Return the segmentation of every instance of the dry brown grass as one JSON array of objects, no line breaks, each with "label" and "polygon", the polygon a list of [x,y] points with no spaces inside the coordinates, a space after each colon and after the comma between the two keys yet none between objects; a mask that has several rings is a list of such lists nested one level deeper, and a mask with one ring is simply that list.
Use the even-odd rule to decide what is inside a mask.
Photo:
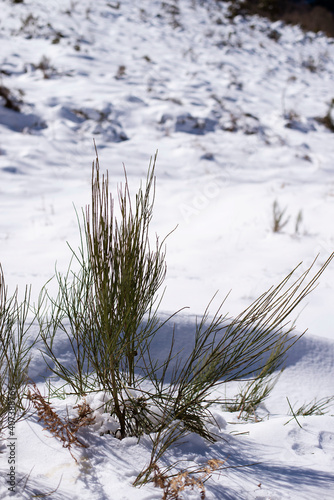
[{"label": "dry brown grass", "polygon": [[154,466],[153,471],[153,482],[155,486],[161,488],[163,492],[162,500],[182,500],[181,493],[187,489],[199,491],[200,499],[202,500],[206,499],[204,483],[211,477],[212,473],[216,472],[221,468],[225,461],[217,459],[210,459],[204,466],[192,471],[187,470],[179,472],[179,473],[173,476],[169,476],[165,473],[161,471],[157,465]]},{"label": "dry brown grass", "polygon": [[43,422],[43,428],[47,430],[55,437],[63,443],[63,447],[68,449],[72,457],[76,460],[71,450],[73,444],[74,445],[85,448],[88,446],[80,440],[76,435],[76,434],[81,427],[93,424],[95,419],[92,415],[92,411],[89,405],[85,400],[82,404],[79,404],[73,408],[78,409],[78,416],[71,420],[67,417],[65,421],[63,421],[48,402],[44,398],[35,384],[31,384],[32,390],[29,390],[27,397],[32,403],[37,412],[38,417],[38,421]]}]

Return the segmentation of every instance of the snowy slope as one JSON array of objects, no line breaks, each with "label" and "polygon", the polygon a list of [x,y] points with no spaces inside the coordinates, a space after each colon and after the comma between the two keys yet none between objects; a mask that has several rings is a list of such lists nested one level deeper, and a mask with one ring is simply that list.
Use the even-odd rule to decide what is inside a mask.
[{"label": "snowy slope", "polygon": [[[0,99],[0,259],[10,291],[32,283],[32,296],[36,299],[42,285],[53,275],[55,263],[64,272],[71,256],[66,244],[78,245],[77,221],[73,204],[79,209],[90,202],[90,181],[95,139],[102,169],[108,169],[113,192],[123,179],[123,161],[134,192],[146,174],[150,158],[158,150],[156,203],[152,229],[162,237],[178,225],[167,241],[167,287],[161,308],[166,313],[189,305],[191,315],[201,314],[216,291],[220,291],[211,311],[232,290],[224,308],[235,316],[272,285],[276,284],[300,262],[305,270],[319,253],[316,271],[334,249],[332,223],[334,216],[334,134],[319,120],[328,114],[334,94],[334,41],[323,36],[255,17],[228,19],[226,2],[188,0],[131,2],[28,0],[16,5],[4,0],[0,1],[0,86],[3,90]],[[324,416],[304,417],[302,430],[288,415],[287,397],[296,405],[333,395],[334,337],[333,327],[334,267],[330,265],[297,321],[298,331],[310,330],[288,356],[287,365],[266,405],[270,418],[258,423],[243,423],[217,405],[215,411],[223,440],[209,446],[196,437],[168,454],[165,460],[184,459],[200,464],[212,457],[227,459],[227,466],[258,463],[250,468],[228,469],[205,484],[208,499],[330,499],[334,497],[334,407]],[[50,498],[159,499],[162,492],[150,485],[137,490],[130,485],[149,458],[150,439],[119,441],[90,430],[86,437],[90,448],[78,451],[78,463],[33,419],[17,425],[19,474],[25,478],[17,489],[17,499],[59,488]],[[279,234],[272,231],[273,206],[275,199],[290,221]],[[194,318],[183,313],[177,323],[182,335],[191,335]],[[7,473],[6,452],[0,456],[1,472]],[[5,477],[0,478],[0,495],[6,499]],[[37,360],[33,372],[43,388]],[[65,412],[64,401],[54,401],[56,408]],[[183,498],[199,498],[199,493],[189,492]],[[227,388],[233,395],[238,387]]]}]

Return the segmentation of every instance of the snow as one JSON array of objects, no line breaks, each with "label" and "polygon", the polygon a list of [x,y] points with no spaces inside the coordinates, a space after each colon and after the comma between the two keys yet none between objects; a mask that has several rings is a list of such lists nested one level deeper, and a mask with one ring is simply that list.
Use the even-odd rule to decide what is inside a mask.
[{"label": "snow", "polygon": [[[51,0],[27,0],[18,4],[2,0],[0,27],[0,85],[9,89],[21,112],[8,109],[0,96],[0,259],[10,291],[32,284],[32,298],[36,301],[41,288],[54,273],[55,263],[60,271],[66,271],[71,254],[66,241],[75,249],[79,242],[76,211],[90,203],[90,184],[95,138],[102,170],[108,169],[112,193],[123,180],[123,161],[133,193],[145,178],[150,158],[158,149],[156,198],[152,230],[162,238],[176,227],[167,240],[167,288],[160,307],[162,316],[189,305],[175,320],[184,342],[192,335],[195,315],[201,315],[213,295],[220,290],[210,309],[211,314],[231,290],[223,309],[234,317],[271,286],[277,284],[302,260],[301,272],[318,256],[315,272],[334,249],[332,222],[334,218],[334,133],[317,120],[328,113],[334,94],[334,41],[320,34],[304,33],[298,27],[254,17],[226,19],[227,3],[197,0],[122,2]],[[313,500],[334,498],[334,405],[325,414],[298,418],[302,429],[289,413],[288,398],[294,408],[333,395],[334,341],[333,323],[334,267],[331,263],[316,288],[298,311],[297,330],[307,334],[289,351],[286,366],[263,409],[265,417],[261,422],[243,421],[217,404],[213,410],[220,439],[212,445],[195,436],[166,452],[162,466],[182,459],[182,465],[201,465],[211,458],[225,459],[227,468],[205,483],[206,499]],[[163,491],[150,484],[136,489],[131,483],[150,460],[150,437],[117,439],[107,434],[100,436],[97,429],[82,428],[82,436],[89,447],[72,449],[78,461],[33,417],[17,424],[17,493],[9,494],[6,478],[9,468],[6,449],[0,456],[0,497],[22,499],[49,492],[52,499],[141,500],[160,499]],[[273,203],[275,199],[290,221],[279,234],[272,231]],[[42,393],[46,391],[37,351],[31,370]],[[53,399],[51,404],[63,416],[77,401]],[[233,396],[239,391],[236,382],[220,389]],[[199,490],[181,493],[184,499],[199,498]],[[303,217],[296,231],[298,213]]]}]

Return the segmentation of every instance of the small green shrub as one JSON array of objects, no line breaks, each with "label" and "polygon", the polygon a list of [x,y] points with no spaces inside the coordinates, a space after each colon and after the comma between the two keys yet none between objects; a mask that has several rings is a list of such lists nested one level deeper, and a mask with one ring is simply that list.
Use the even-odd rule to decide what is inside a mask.
[{"label": "small green shrub", "polygon": [[126,66],[124,65],[120,65],[118,68],[117,72],[115,76],[115,79],[119,80],[124,78],[126,75]]},{"label": "small green shrub", "polygon": [[[149,228],[153,213],[155,186],[154,171],[157,157],[150,164],[145,186],[139,188],[133,204],[125,172],[125,187],[118,190],[118,218],[115,214],[114,201],[109,192],[108,175],[100,175],[98,156],[92,172],[92,202],[83,213],[83,222],[79,224],[81,244],[77,252],[72,250],[73,260],[66,275],[56,274],[59,292],[56,298],[50,297],[45,289],[41,296],[38,316],[45,360],[53,373],[63,381],[63,391],[81,396],[91,392],[105,392],[109,399],[106,405],[109,411],[119,422],[119,437],[148,434],[153,442],[150,462],[137,477],[135,485],[151,481],[158,462],[168,448],[190,433],[195,433],[209,441],[217,439],[208,425],[215,423],[210,411],[211,406],[222,401],[212,396],[215,388],[230,381],[242,380],[255,374],[257,381],[247,388],[247,399],[260,395],[261,401],[271,388],[267,378],[283,363],[286,352],[298,338],[293,334],[294,324],[287,321],[287,317],[312,290],[321,274],[333,259],[333,253],[314,276],[310,276],[312,266],[298,278],[294,279],[296,268],[275,287],[267,291],[236,318],[230,319],[221,313],[222,303],[213,316],[209,314],[210,303],[195,325],[191,348],[187,352],[177,351],[173,335],[168,352],[164,359],[153,359],[151,344],[162,332],[161,328],[171,317],[164,322],[159,321],[157,294],[164,281],[166,270],[164,244],[156,237],[153,250],[149,238]],[[57,342],[63,343],[66,338],[71,355],[64,358],[57,353]]]},{"label": "small green shrub", "polygon": [[242,387],[240,388],[240,392],[232,402],[228,402],[225,406],[228,411],[234,412],[238,412],[238,419],[248,420],[251,419],[258,421],[262,419],[256,414],[259,407],[270,394],[276,383],[280,375],[280,371],[277,376],[272,374],[281,367],[283,360],[280,356],[280,351],[285,349],[284,343],[280,344],[278,342],[276,352],[274,349],[268,359],[266,364],[259,373]]},{"label": "small green shrub", "polygon": [[43,76],[44,79],[48,79],[57,74],[57,72],[55,68],[51,63],[50,59],[48,57],[44,56],[43,56],[40,61],[37,65],[33,64],[34,69],[39,70],[42,72]]},{"label": "small green shrub", "polygon": [[24,33],[28,36],[30,37],[35,35],[38,19],[38,17],[30,13],[26,17],[21,19],[22,24],[20,28],[19,33]]},{"label": "small green shrub", "polygon": [[17,112],[20,112],[22,102],[21,98],[23,94],[23,92],[22,91],[18,91],[16,96],[11,90],[10,90],[6,87],[2,85],[0,85],[0,102],[3,101],[3,105],[8,109],[10,109]]},{"label": "small green shrub", "polygon": [[28,382],[28,369],[31,358],[30,351],[33,344],[28,339],[28,331],[31,325],[26,326],[29,309],[30,293],[30,289],[26,289],[24,300],[21,305],[18,301],[17,291],[9,298],[1,266],[0,265],[0,433],[8,427],[12,429],[16,422],[23,418],[27,412],[27,408],[23,401]]},{"label": "small green shrub", "polygon": [[[114,201],[109,194],[108,177],[100,176],[98,157],[93,167],[92,182],[92,203],[83,215],[82,244],[79,254],[72,252],[79,265],[79,272],[68,272],[67,276],[56,275],[59,287],[59,296],[51,302],[51,314],[40,318],[40,322],[46,355],[54,364],[53,371],[70,385],[75,394],[83,395],[88,392],[102,389],[112,396],[111,411],[119,420],[122,437],[133,432],[134,413],[142,403],[140,414],[143,422],[146,418],[144,410],[145,400],[130,396],[141,381],[136,379],[135,370],[145,357],[158,322],[153,308],[157,292],[164,280],[166,270],[163,247],[157,237],[155,247],[151,248],[149,241],[149,226],[152,216],[154,196],[154,173],[155,159],[148,173],[145,189],[139,188],[134,208],[131,203],[127,178],[124,189],[119,189],[118,196],[121,217],[119,223],[114,214]],[[75,360],[70,368],[65,367],[52,348],[58,330],[63,331],[68,338]]]},{"label": "small green shrub", "polygon": [[306,403],[299,408],[295,411],[294,410],[295,415],[299,416],[322,415],[323,415],[328,412],[329,405],[334,401],[334,397],[329,397],[327,398],[323,398],[319,400],[315,400],[310,403],[306,404]]},{"label": "small green shrub", "polygon": [[297,416],[303,416],[322,415],[326,414],[329,410],[330,405],[334,402],[334,396],[330,397],[326,397],[319,400],[316,399],[309,403],[305,403],[300,407],[298,409],[294,410],[288,398],[287,399],[290,411],[290,415],[294,416],[284,425],[286,425],[294,419],[297,422],[298,426],[302,428],[301,424],[297,418]]},{"label": "small green shrub", "polygon": [[316,120],[317,122],[322,124],[332,132],[334,132],[334,100],[333,98],[329,104],[328,110],[325,116],[321,117],[317,117]]},{"label": "small green shrub", "polygon": [[285,217],[286,212],[287,208],[281,209],[279,206],[277,201],[275,200],[273,204],[273,216],[272,229],[274,233],[278,233],[281,232],[288,223],[290,219],[290,217]]}]

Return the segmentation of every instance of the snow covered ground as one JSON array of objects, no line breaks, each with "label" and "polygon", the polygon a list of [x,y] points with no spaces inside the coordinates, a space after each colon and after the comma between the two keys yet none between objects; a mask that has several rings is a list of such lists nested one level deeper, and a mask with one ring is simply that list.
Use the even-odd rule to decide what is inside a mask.
[{"label": "snow covered ground", "polygon": [[[272,285],[279,283],[300,261],[304,271],[319,253],[316,271],[334,249],[334,133],[322,123],[325,117],[334,124],[334,111],[329,109],[334,96],[334,40],[257,17],[228,19],[226,2],[190,0],[103,1],[29,0],[17,4],[1,0],[0,29],[0,259],[10,291],[31,284],[33,301],[56,267],[65,272],[70,256],[67,241],[74,247],[79,243],[75,209],[90,203],[90,184],[95,138],[102,170],[108,168],[112,192],[123,179],[123,161],[134,192],[146,174],[150,158],[158,149],[156,202],[152,228],[162,237],[177,226],[167,241],[167,288],[160,308],[164,314],[189,306],[176,321],[182,336],[192,335],[195,314],[202,314],[211,297],[219,290],[212,312],[231,290],[224,310],[235,316]],[[309,296],[297,322],[298,331],[309,330],[288,356],[286,368],[266,403],[265,417],[261,422],[242,421],[218,405],[214,409],[221,439],[211,446],[196,436],[166,453],[166,463],[185,459],[184,465],[201,465],[211,458],[226,460],[226,466],[248,466],[223,470],[206,483],[206,499],[313,500],[334,498],[334,404],[325,415],[300,417],[301,429],[289,413],[288,398],[295,408],[316,399],[333,396],[334,344],[334,264],[325,271],[316,290]],[[118,440],[91,429],[84,432],[89,448],[75,450],[78,462],[33,418],[17,424],[17,493],[7,491],[8,449],[0,455],[0,498],[30,498],[43,493],[54,499],[160,499],[163,492],[152,485],[134,489],[132,482],[150,458],[150,438]],[[273,233],[273,205],[275,200],[289,221],[281,232]],[[32,372],[42,391],[44,367],[35,359]],[[53,400],[52,405],[61,413],[76,402]],[[199,498],[199,491],[181,493],[184,499]],[[239,390],[236,384],[225,389],[233,395]]]}]

